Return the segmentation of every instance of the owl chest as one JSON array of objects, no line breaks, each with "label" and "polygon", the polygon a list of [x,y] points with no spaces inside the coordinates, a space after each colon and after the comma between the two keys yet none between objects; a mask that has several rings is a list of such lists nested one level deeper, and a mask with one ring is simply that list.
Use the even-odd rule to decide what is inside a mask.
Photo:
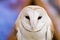
[{"label": "owl chest", "polygon": [[[46,35],[46,27],[41,30],[42,31],[36,32],[29,32],[22,28],[20,29],[22,30],[21,33],[21,37],[18,38],[22,38],[18,40],[45,40],[45,35],[46,37],[45,33]],[[19,36],[19,35],[18,34],[18,36]]]},{"label": "owl chest", "polygon": [[35,33],[31,33],[25,32],[27,33],[22,34],[21,38],[23,39],[21,40],[45,40],[45,33],[43,32]]}]

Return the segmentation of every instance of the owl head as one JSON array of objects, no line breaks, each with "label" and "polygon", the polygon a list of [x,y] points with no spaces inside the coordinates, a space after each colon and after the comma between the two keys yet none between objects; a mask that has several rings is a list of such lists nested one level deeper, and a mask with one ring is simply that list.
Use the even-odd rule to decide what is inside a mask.
[{"label": "owl head", "polygon": [[32,31],[36,32],[40,31],[47,23],[49,25],[51,21],[48,15],[47,14],[47,13],[44,8],[43,8],[39,6],[35,6],[29,5],[31,6],[28,6],[24,8],[23,8],[18,17],[17,22],[18,26],[23,28],[25,30],[30,32],[34,32]]}]

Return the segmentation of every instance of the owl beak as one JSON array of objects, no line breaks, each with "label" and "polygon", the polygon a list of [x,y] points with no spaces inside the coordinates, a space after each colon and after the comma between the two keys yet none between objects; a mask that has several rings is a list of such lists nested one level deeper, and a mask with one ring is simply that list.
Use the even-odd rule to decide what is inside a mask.
[{"label": "owl beak", "polygon": [[31,25],[31,30],[34,31],[35,31],[36,24],[32,24],[34,25]]},{"label": "owl beak", "polygon": [[37,23],[37,20],[31,20],[30,22],[32,32],[33,31],[35,31]]}]

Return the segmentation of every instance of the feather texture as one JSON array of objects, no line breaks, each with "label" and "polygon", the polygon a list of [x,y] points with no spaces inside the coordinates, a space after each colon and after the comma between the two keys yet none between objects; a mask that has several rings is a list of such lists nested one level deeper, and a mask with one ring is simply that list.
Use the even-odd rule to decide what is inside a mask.
[{"label": "feather texture", "polygon": [[17,39],[20,40],[52,40],[53,36],[53,34],[54,30],[52,29],[54,29],[53,26],[50,25],[53,25],[50,18],[44,8],[43,8],[39,6],[33,6],[31,5],[26,7],[24,8],[23,8],[18,17],[15,24],[16,24],[16,28],[18,32],[17,33]]}]

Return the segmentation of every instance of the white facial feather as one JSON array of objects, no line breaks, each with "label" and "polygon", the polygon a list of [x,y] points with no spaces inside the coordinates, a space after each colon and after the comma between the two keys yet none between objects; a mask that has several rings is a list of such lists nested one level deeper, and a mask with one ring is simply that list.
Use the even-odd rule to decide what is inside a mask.
[{"label": "white facial feather", "polygon": [[[22,40],[25,40],[25,39],[28,40],[45,40],[45,37],[46,31],[50,33],[47,35],[50,36],[49,38],[48,36],[48,39],[46,40],[51,40],[51,35],[51,31],[50,28],[52,27],[50,27],[52,23],[48,15],[47,16],[47,12],[45,11],[46,10],[39,6],[28,6],[24,8],[23,8],[19,15],[17,20],[18,22],[17,21],[18,25],[17,27],[18,29],[16,30],[21,31],[17,33],[17,34],[19,38],[19,34],[20,34],[20,38],[21,38],[21,34],[23,36]],[[17,38],[19,39],[17,40],[21,40],[21,39]]]}]

